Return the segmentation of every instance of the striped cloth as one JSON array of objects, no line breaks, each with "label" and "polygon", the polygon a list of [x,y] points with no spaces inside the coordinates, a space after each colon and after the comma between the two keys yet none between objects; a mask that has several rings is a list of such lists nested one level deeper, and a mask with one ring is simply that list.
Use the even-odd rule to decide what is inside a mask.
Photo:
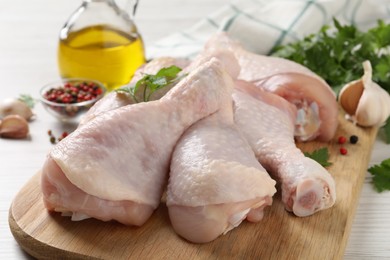
[{"label": "striped cloth", "polygon": [[353,24],[364,30],[376,25],[378,18],[390,23],[390,0],[232,0],[227,4],[187,29],[165,37],[147,48],[147,56],[150,58],[162,56],[189,57],[195,56],[201,49],[210,36],[217,31],[227,31],[232,38],[241,42],[245,48],[255,53],[268,54],[274,46],[297,40],[311,33],[317,32],[325,24],[330,24],[334,16],[342,23]]}]

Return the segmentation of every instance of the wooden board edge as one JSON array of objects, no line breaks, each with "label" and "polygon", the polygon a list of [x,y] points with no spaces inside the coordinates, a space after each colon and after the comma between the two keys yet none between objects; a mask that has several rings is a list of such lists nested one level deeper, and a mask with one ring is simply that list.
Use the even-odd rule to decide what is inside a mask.
[{"label": "wooden board edge", "polygon": [[[362,176],[363,175],[359,180],[358,185],[356,188],[357,192],[355,193],[357,194],[356,203],[353,204],[351,210],[351,216],[352,216],[346,224],[343,237],[341,241],[339,253],[337,255],[337,259],[341,259],[340,260],[344,259],[344,256],[351,232],[352,226],[356,216],[356,212],[358,208],[360,199],[361,197],[363,186],[365,181],[365,177],[367,173],[367,168]],[[372,155],[372,150],[379,131],[379,127],[370,127],[369,129],[365,129],[373,138],[370,139],[370,141],[368,149],[369,153],[367,155],[366,160],[367,160],[365,164],[369,165],[368,164]]]},{"label": "wooden board edge", "polygon": [[[9,227],[13,236],[19,245],[26,253],[35,258],[48,260],[55,259],[74,259],[93,260],[100,259],[89,256],[84,255],[54,247],[47,244],[41,242],[25,232],[18,224],[13,215],[14,210],[13,206],[15,202],[12,202],[9,210],[8,219]],[[26,189],[31,182],[41,173],[38,172],[28,181],[18,193],[15,197],[16,199],[22,191]]]}]

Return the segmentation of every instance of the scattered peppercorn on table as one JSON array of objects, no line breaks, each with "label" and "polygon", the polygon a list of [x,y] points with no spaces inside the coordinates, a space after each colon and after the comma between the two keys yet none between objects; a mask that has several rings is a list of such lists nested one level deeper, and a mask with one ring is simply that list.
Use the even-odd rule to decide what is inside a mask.
[{"label": "scattered peppercorn on table", "polygon": [[[16,1],[2,1],[0,5],[0,35],[8,35],[0,43],[0,77],[2,81],[2,90],[0,98],[16,97],[22,94],[29,94],[37,97],[40,88],[47,83],[59,78],[56,61],[56,50],[59,31],[71,12],[80,4],[80,0],[34,1]],[[41,105],[37,104],[34,110],[36,115],[34,120],[29,122],[30,134],[27,140],[14,140],[0,138],[0,153],[1,157],[0,174],[0,259],[30,259],[30,256],[23,251],[11,233],[8,221],[11,203],[22,187],[32,179],[45,161],[46,154],[52,146],[51,138],[60,138],[73,130],[76,126],[72,124],[63,124],[47,114]],[[344,259],[390,259],[390,192],[377,193],[373,188],[371,175],[367,172],[360,195],[359,202],[344,255]],[[222,0],[206,1],[187,1],[171,0],[166,1],[146,0],[140,2],[135,20],[147,46],[166,35],[186,28],[222,6],[226,1]],[[342,134],[344,138],[334,137],[334,146],[340,150],[332,150],[332,155],[339,161],[346,157],[354,157],[354,151],[359,147],[361,140],[358,134],[350,132]],[[380,131],[374,145],[368,167],[379,163],[390,156],[390,145],[386,145],[383,140],[383,133]],[[241,241],[230,241],[232,245],[241,243]],[[250,225],[243,227],[249,230]],[[253,225],[262,225],[261,222]],[[281,237],[282,240],[289,237]],[[331,210],[327,214],[331,214]]]}]

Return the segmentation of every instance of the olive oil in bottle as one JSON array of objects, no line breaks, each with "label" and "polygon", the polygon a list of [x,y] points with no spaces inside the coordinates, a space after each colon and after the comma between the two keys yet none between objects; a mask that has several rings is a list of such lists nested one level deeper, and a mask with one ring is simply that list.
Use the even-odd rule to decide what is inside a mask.
[{"label": "olive oil in bottle", "polygon": [[[120,7],[115,0],[82,0],[81,4],[69,18],[60,31],[57,60],[60,74],[64,78],[85,78],[99,81],[105,85],[109,91],[128,83],[131,79],[136,69],[145,62],[144,48],[142,39],[132,18],[134,16],[138,0],[133,6],[132,14],[130,14],[131,8],[125,7]],[[135,2],[128,0],[128,5]]]},{"label": "olive oil in bottle", "polygon": [[118,30],[106,25],[95,25],[71,32],[64,37],[60,37],[58,52],[58,62],[60,73],[63,78],[69,78],[73,77],[94,79],[103,83],[110,90],[117,88],[129,82],[136,69],[145,62],[143,43],[141,37],[137,34],[134,36]]}]

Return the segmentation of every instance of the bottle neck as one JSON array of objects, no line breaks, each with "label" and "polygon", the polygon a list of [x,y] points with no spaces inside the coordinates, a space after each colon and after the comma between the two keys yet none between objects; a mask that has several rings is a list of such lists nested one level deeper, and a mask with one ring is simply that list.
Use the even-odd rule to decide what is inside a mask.
[{"label": "bottle neck", "polygon": [[66,39],[70,33],[81,30],[88,27],[92,27],[98,25],[103,25],[111,27],[126,33],[135,37],[138,35],[137,30],[133,22],[130,17],[125,11],[121,9],[116,5],[115,0],[82,0],[82,4],[71,16],[60,31],[60,39]]}]

